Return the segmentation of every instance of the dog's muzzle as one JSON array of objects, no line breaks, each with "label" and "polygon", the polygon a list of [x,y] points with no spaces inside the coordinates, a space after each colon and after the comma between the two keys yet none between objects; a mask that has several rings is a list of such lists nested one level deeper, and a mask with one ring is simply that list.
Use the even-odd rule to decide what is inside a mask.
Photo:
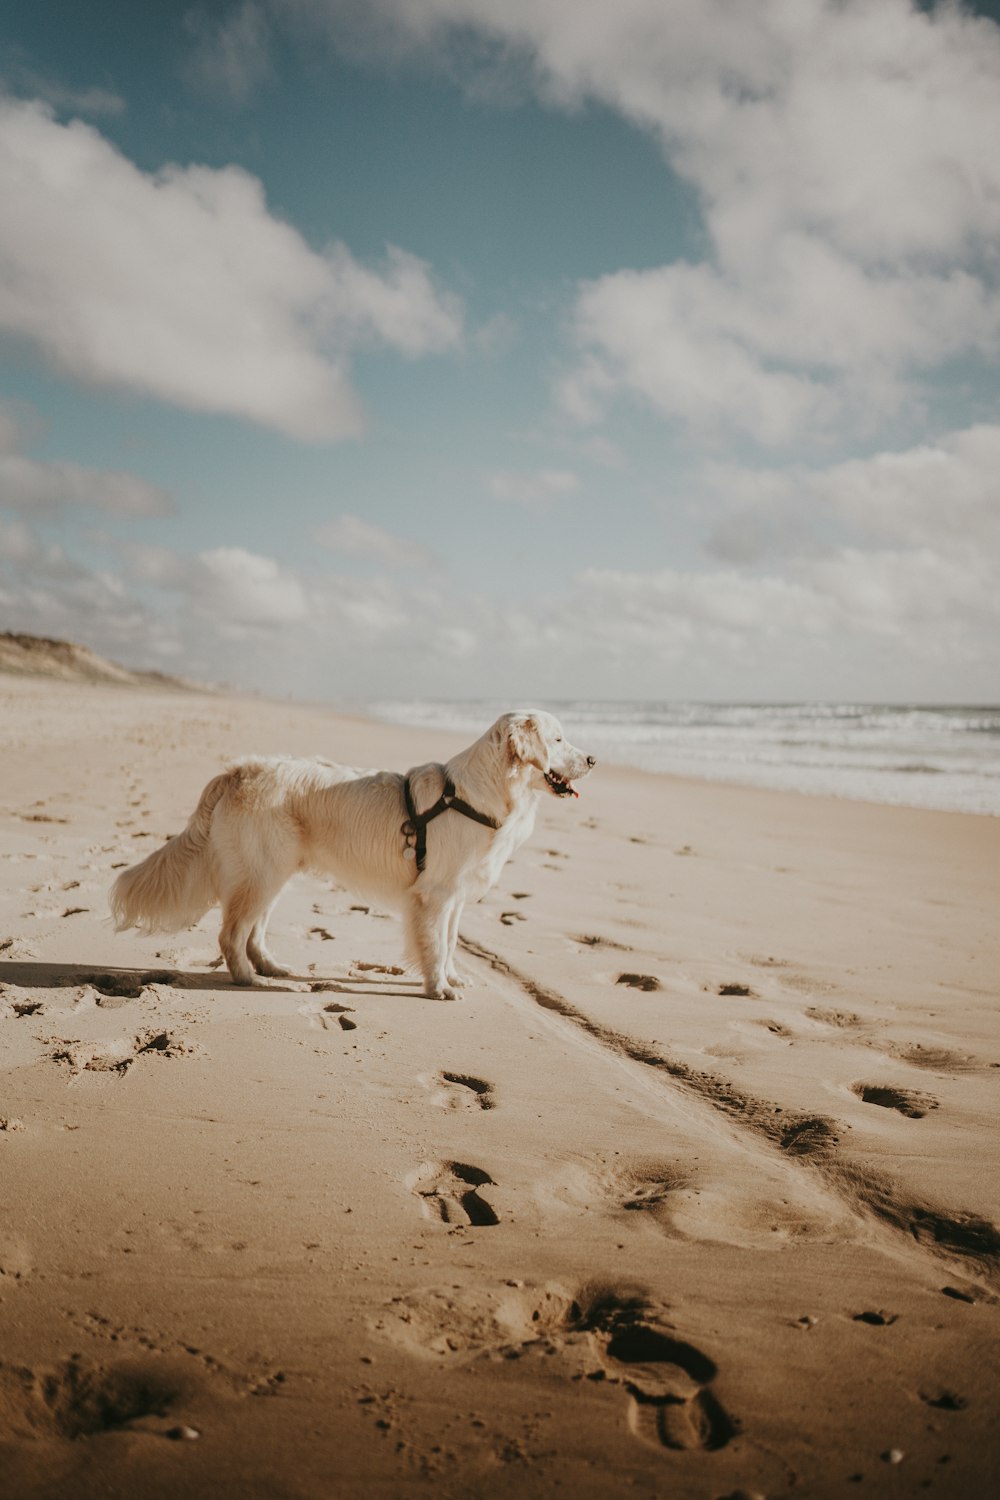
[{"label": "dog's muzzle", "polygon": [[[574,787],[571,780],[557,772],[551,770],[543,774],[544,778],[551,791],[556,795],[562,797],[567,796],[578,797],[579,794]],[[587,756],[586,761],[588,771],[592,769],[596,763],[594,756]]]}]

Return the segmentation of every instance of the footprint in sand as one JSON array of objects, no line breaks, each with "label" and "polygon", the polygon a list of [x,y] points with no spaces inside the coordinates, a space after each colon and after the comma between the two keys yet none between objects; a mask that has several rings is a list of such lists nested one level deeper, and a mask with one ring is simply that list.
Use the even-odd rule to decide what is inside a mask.
[{"label": "footprint in sand", "polygon": [[[572,1379],[597,1379],[625,1387],[629,1398],[628,1424],[635,1437],[660,1447],[691,1451],[715,1451],[725,1446],[741,1429],[712,1390],[718,1371],[712,1359],[660,1322],[643,1291],[588,1285],[575,1297],[558,1285],[532,1286],[513,1279],[491,1287],[431,1287],[393,1298],[373,1326],[396,1343],[442,1357],[466,1361],[480,1355],[513,1360],[535,1349],[570,1360],[578,1368]],[[578,1365],[582,1350],[589,1350],[586,1374]]]},{"label": "footprint in sand", "polygon": [[626,953],[633,951],[630,947],[613,939],[599,935],[580,934],[573,937],[573,941],[585,947],[608,949]]},{"label": "footprint in sand", "polygon": [[642,1220],[667,1233],[674,1234],[673,1216],[679,1200],[686,1200],[692,1185],[691,1175],[673,1162],[655,1158],[640,1158],[616,1162],[608,1172],[597,1175],[586,1165],[569,1163],[562,1168],[558,1181],[542,1192],[576,1208],[609,1210],[615,1215],[628,1213],[642,1216]]},{"label": "footprint in sand", "polygon": [[938,1108],[938,1101],[930,1095],[915,1091],[883,1085],[859,1083],[852,1085],[851,1091],[863,1102],[894,1110],[909,1118],[916,1119],[922,1118],[931,1110]]},{"label": "footprint in sand", "polygon": [[790,1040],[794,1038],[794,1032],[788,1027],[775,1019],[762,1018],[753,1020],[752,1025],[766,1030],[773,1035]]},{"label": "footprint in sand", "polygon": [[645,992],[653,992],[660,991],[663,987],[661,981],[655,976],[628,972],[619,974],[615,984],[635,988]]},{"label": "footprint in sand", "polygon": [[920,1400],[930,1407],[942,1411],[957,1412],[965,1409],[968,1405],[968,1399],[948,1389],[937,1389],[930,1391],[919,1391]]},{"label": "footprint in sand", "polygon": [[630,1212],[655,1213],[664,1208],[671,1196],[689,1185],[689,1176],[671,1163],[663,1163],[638,1161],[622,1167],[613,1182],[612,1191],[622,1209]]},{"label": "footprint in sand", "polygon": [[599,1294],[580,1323],[592,1334],[605,1377],[625,1385],[630,1397],[628,1420],[630,1430],[643,1441],[673,1449],[715,1451],[727,1445],[740,1429],[710,1388],[718,1373],[715,1363],[697,1347],[681,1339],[658,1323],[655,1314],[641,1298],[606,1292]]},{"label": "footprint in sand", "polygon": [[49,1055],[52,1061],[67,1063],[74,1077],[84,1072],[109,1073],[122,1077],[141,1055],[152,1055],[171,1058],[190,1053],[196,1049],[167,1032],[146,1030],[131,1038],[116,1038],[105,1041],[68,1041],[60,1043]]},{"label": "footprint in sand", "polygon": [[0,1400],[5,1411],[9,1434],[16,1439],[36,1441],[41,1437],[74,1441],[110,1432],[139,1430],[172,1437],[169,1414],[182,1395],[175,1372],[152,1360],[129,1360],[106,1367],[88,1363],[76,1354],[52,1371],[0,1365]]},{"label": "footprint in sand", "polygon": [[919,1043],[909,1044],[893,1044],[886,1046],[885,1050],[893,1057],[924,1070],[948,1074],[974,1072],[982,1066],[974,1056],[967,1054],[960,1054],[942,1047],[924,1045]]},{"label": "footprint in sand", "polygon": [[356,1022],[349,1020],[349,1014],[353,1012],[353,1008],[334,1002],[318,1005],[313,1002],[299,1007],[299,1013],[307,1017],[310,1025],[315,1029],[328,1030],[337,1025],[343,1030],[356,1030]]},{"label": "footprint in sand", "polygon": [[256,1377],[227,1370],[211,1357],[182,1345],[183,1353],[160,1351],[147,1336],[132,1336],[124,1329],[109,1332],[112,1339],[138,1342],[141,1350],[130,1356],[92,1359],[76,1352],[52,1366],[34,1367],[0,1361],[0,1416],[12,1494],[34,1492],[34,1484],[20,1484],[14,1475],[35,1474],[34,1451],[42,1444],[78,1443],[115,1433],[142,1435],[146,1440],[191,1441],[201,1438],[204,1419],[214,1424],[224,1406],[245,1396],[273,1396],[285,1380],[283,1371]]},{"label": "footprint in sand", "polygon": [[172,985],[179,976],[172,970],[140,971],[99,972],[80,976],[80,982],[92,987],[102,999],[96,1000],[98,1005],[111,1000],[123,1001],[140,998],[146,985]]},{"label": "footprint in sand", "polygon": [[508,926],[512,926],[516,922],[521,922],[527,920],[522,912],[515,911],[501,913],[499,919],[501,923]]},{"label": "footprint in sand", "polygon": [[499,1223],[498,1216],[477,1190],[481,1186],[496,1185],[488,1173],[474,1166],[454,1161],[424,1162],[405,1180],[412,1193],[421,1199],[425,1217],[447,1224],[480,1227],[493,1226]]},{"label": "footprint in sand", "polygon": [[491,1110],[496,1106],[492,1085],[476,1076],[443,1070],[429,1078],[419,1080],[432,1090],[431,1104],[449,1111],[474,1109]]},{"label": "footprint in sand", "polygon": [[806,1017],[820,1024],[843,1030],[861,1029],[865,1024],[863,1018],[855,1012],[812,1006],[805,1010]]},{"label": "footprint in sand", "polygon": [[[555,1283],[540,1286],[510,1278],[487,1285],[426,1287],[393,1297],[373,1324],[374,1328],[398,1345],[443,1358],[463,1361],[483,1355],[507,1359],[519,1358],[533,1348],[543,1347],[550,1352],[564,1344],[566,1333],[575,1328],[572,1320],[578,1310],[570,1293]],[[577,1342],[584,1336],[576,1333]]]}]

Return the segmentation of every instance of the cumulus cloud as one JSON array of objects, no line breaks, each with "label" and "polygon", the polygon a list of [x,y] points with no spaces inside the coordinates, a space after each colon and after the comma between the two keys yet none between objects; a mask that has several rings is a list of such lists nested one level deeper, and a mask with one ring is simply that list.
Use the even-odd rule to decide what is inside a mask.
[{"label": "cumulus cloud", "polygon": [[884,451],[819,469],[750,469],[714,464],[705,469],[705,485],[720,513],[708,544],[713,554],[733,562],[751,562],[808,549],[822,551],[822,538],[840,538],[870,547],[935,548],[945,554],[996,556],[1000,547],[1000,510],[997,475],[1000,471],[1000,426],[978,425],[902,451]]},{"label": "cumulus cloud", "polygon": [[[818,469],[755,469],[710,465],[703,476],[704,494],[718,514],[708,550],[750,580],[778,576],[793,583],[822,609],[820,638],[851,660],[851,640],[856,644],[855,671],[861,664],[862,643],[892,642],[898,650],[898,670],[907,672],[911,681],[930,681],[934,663],[964,672],[989,661],[1000,647],[1000,600],[994,584],[1000,552],[1000,514],[996,477],[1000,460],[1000,426],[976,426],[903,451],[888,451]],[[934,678],[938,695],[948,696],[948,686],[941,676]]]},{"label": "cumulus cloud", "polygon": [[292,227],[269,214],[260,181],[238,168],[166,167],[156,174],[143,173],[94,129],[78,120],[63,125],[41,103],[0,99],[0,328],[37,346],[56,366],[84,382],[138,390],[192,410],[232,413],[304,440],[329,440],[357,434],[363,425],[360,405],[348,379],[347,360],[359,341],[381,343],[411,356],[452,347],[461,339],[461,312],[453,299],[439,295],[423,262],[392,248],[383,273],[359,265],[342,244],[317,254]]},{"label": "cumulus cloud", "polygon": [[597,420],[617,393],[638,398],[671,420],[745,434],[769,446],[892,413],[906,398],[912,377],[966,351],[999,352],[1000,312],[993,255],[1000,219],[1000,28],[950,3],[919,9],[908,0],[745,0],[619,0],[512,0],[489,8],[474,0],[285,0],[285,7],[326,19],[334,36],[363,34],[371,47],[446,55],[448,68],[475,80],[481,72],[483,46],[493,47],[493,64],[529,72],[537,93],[552,105],[569,109],[597,99],[656,137],[671,168],[695,189],[701,204],[709,253],[702,265],[673,264],[640,272],[624,268],[580,288],[574,324],[579,357],[560,383],[562,403],[578,419]]},{"label": "cumulus cloud", "polygon": [[706,568],[592,568],[523,600],[495,596],[455,578],[446,589],[415,571],[380,570],[366,576],[305,574],[239,547],[216,548],[191,557],[143,544],[121,546],[121,567],[90,570],[19,520],[0,526],[0,626],[71,636],[136,666],[167,658],[191,675],[276,693],[361,699],[388,693],[439,697],[492,694],[539,697],[648,695],[651,671],[670,696],[750,698],[886,695],[941,701],[953,695],[959,667],[965,691],[988,698],[1000,644],[1000,602],[990,550],[968,557],[901,540],[869,549],[841,540],[823,551],[775,555],[752,567],[723,565]]},{"label": "cumulus cloud", "polygon": [[345,556],[375,562],[393,568],[427,568],[433,564],[434,558],[431,551],[417,542],[398,537],[382,528],[351,514],[344,514],[322,524],[315,533],[317,541],[332,552]]},{"label": "cumulus cloud", "polygon": [[190,591],[195,603],[212,616],[220,627],[270,627],[294,624],[304,619],[308,613],[307,595],[302,582],[289,570],[282,567],[273,559],[236,547],[221,547],[201,552],[196,559],[198,566],[190,577]]},{"label": "cumulus cloud", "polygon": [[488,487],[494,498],[501,501],[529,508],[550,504],[580,488],[578,476],[571,471],[547,469],[524,472],[501,471],[489,476]]},{"label": "cumulus cloud", "polygon": [[158,628],[144,606],[135,598],[126,582],[113,569],[93,569],[79,562],[62,545],[41,535],[35,526],[21,519],[8,523],[0,520],[0,628],[72,639],[119,657],[137,645],[140,652],[153,653]]}]

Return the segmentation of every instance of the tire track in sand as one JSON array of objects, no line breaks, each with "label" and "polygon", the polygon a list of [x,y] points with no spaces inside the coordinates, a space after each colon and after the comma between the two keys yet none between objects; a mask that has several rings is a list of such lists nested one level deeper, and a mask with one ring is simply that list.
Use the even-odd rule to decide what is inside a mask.
[{"label": "tire track in sand", "polygon": [[536,1005],[578,1028],[620,1058],[626,1058],[651,1069],[786,1154],[816,1169],[825,1181],[849,1206],[938,1256],[963,1263],[965,1269],[1000,1287],[1000,1232],[994,1224],[971,1213],[951,1213],[932,1204],[913,1199],[887,1174],[856,1162],[838,1151],[842,1126],[827,1116],[802,1114],[786,1110],[743,1091],[728,1080],[693,1067],[592,1019],[563,997],[514,967],[506,959],[474,940],[464,937],[459,940],[464,950],[516,984]]}]

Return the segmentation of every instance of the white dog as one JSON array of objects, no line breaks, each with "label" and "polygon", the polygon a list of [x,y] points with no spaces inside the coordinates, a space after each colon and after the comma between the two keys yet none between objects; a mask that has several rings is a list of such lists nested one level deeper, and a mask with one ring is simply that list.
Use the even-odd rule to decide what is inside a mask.
[{"label": "white dog", "polygon": [[421,970],[429,996],[456,999],[454,960],[460,918],[466,899],[483,895],[497,880],[504,864],[532,831],[540,794],[576,795],[571,780],[586,774],[596,762],[566,742],[559,722],[547,712],[519,712],[502,715],[482,737],[443,766],[429,763],[408,773],[368,772],[319,760],[251,758],[237,762],[208,784],[185,830],[116,880],[109,899],[118,931],[135,925],[150,931],[174,931],[193,924],[216,903],[223,907],[219,946],[236,985],[259,984],[258,975],[287,976],[267,950],[266,928],[273,905],[290,877],[301,870],[329,875],[351,890],[403,910],[408,954]]}]

